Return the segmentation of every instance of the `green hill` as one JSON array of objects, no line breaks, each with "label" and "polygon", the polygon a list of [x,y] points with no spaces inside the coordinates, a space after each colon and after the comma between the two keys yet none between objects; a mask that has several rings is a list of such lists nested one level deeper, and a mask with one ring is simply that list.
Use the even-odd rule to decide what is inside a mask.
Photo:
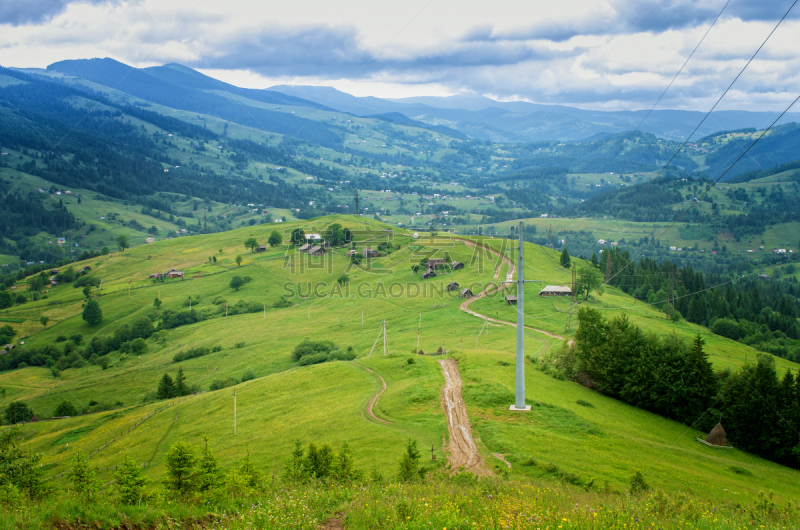
[{"label": "green hill", "polygon": [[[376,222],[343,215],[284,223],[284,243],[296,227],[308,233],[323,232],[335,223],[352,230],[359,249],[381,247],[382,256],[351,266],[345,248],[333,248],[324,257],[308,260],[284,244],[254,254],[243,246],[251,236],[264,245],[273,227],[250,226],[227,232],[162,241],[74,264],[77,270],[87,264],[103,285],[91,294],[103,310],[103,321],[94,327],[81,320],[83,293],[68,283],[49,289],[47,298],[0,311],[0,318],[17,331],[18,346],[54,355],[62,352],[76,334],[82,335],[81,349],[98,337],[106,338],[144,318],[164,327],[146,340],[146,352],[115,350],[105,356],[107,368],[76,359],[58,372],[34,365],[0,373],[1,406],[24,400],[42,420],[51,417],[62,400],[93,414],[20,426],[27,448],[42,454],[46,475],[60,482],[78,450],[89,453],[105,484],[124,450],[154,478],[164,476],[164,453],[176,439],[199,444],[205,434],[225,466],[240,463],[245,451],[266,474],[283,466],[295,440],[351,444],[360,468],[394,469],[398,453],[410,437],[445,460],[448,429],[440,399],[444,379],[435,352],[457,359],[464,383],[464,399],[481,456],[492,469],[499,454],[510,463],[512,478],[566,476],[575,484],[597,484],[624,491],[633,472],[642,471],[653,486],[668,492],[681,492],[716,502],[747,502],[764,490],[773,490],[779,503],[796,497],[798,472],[739,451],[717,451],[694,441],[704,433],[603,396],[573,382],[560,381],[537,369],[538,362],[551,356],[575,330],[575,316],[567,327],[567,303],[538,297],[539,284],[526,285],[527,401],[535,406],[530,414],[510,414],[507,409],[513,400],[515,330],[510,326],[485,321],[460,309],[463,300],[444,290],[452,280],[477,292],[506,275],[495,254],[482,253],[461,239],[412,235]],[[610,287],[587,303],[610,317],[623,314],[646,329],[689,339],[700,332],[715,369],[737,368],[754,356],[752,349],[687,323],[672,324],[661,313]],[[526,243],[526,277],[547,284],[569,283],[569,272],[557,266],[558,252]],[[355,356],[355,362],[336,361],[300,367],[291,352],[305,339],[330,341]],[[154,395],[165,372],[174,379],[179,367],[200,395],[158,402]],[[425,258],[446,256],[468,266],[424,281],[411,268]],[[514,321],[514,310],[499,296],[476,300],[469,309],[499,321]],[[164,324],[169,314],[193,312],[202,321],[166,328]],[[366,406],[381,387],[380,375],[388,384],[373,410],[385,423],[372,419]],[[174,268],[184,272],[184,279],[152,280],[147,276]],[[175,362],[175,355],[193,348],[209,348],[203,356]],[[383,321],[387,323],[388,355],[383,355],[382,339],[373,350]],[[250,277],[240,290],[229,287],[233,276]],[[499,251],[505,240],[486,239],[484,243]],[[797,366],[776,358],[779,373]],[[234,390],[236,394],[237,433],[234,437]],[[344,272],[350,279],[343,286],[336,282]],[[46,329],[38,320],[48,315]]]}]

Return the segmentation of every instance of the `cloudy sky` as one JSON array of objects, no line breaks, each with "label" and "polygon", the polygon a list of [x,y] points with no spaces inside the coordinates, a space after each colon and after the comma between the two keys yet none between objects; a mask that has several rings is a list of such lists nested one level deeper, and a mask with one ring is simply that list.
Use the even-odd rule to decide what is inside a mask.
[{"label": "cloudy sky", "polygon": [[[59,60],[107,56],[140,68],[176,61],[242,87],[264,88],[277,84],[328,85],[359,96],[398,97],[429,95],[478,94],[500,99],[564,104],[597,109],[639,109],[651,107],[724,7],[727,0],[409,0],[386,2],[301,0],[260,2],[249,0],[1,0],[0,5],[0,66],[42,68]],[[708,110],[795,0],[730,0],[721,17],[658,107]],[[800,86],[800,8],[795,7],[720,105],[724,109],[777,110],[789,103]]]}]

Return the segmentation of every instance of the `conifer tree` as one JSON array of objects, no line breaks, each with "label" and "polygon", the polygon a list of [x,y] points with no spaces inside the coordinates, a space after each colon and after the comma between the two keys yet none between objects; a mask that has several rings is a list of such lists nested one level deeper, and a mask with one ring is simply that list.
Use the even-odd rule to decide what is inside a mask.
[{"label": "conifer tree", "polygon": [[179,368],[174,384],[174,397],[181,397],[187,395],[189,392],[186,382],[185,375],[181,366]]},{"label": "conifer tree", "polygon": [[560,265],[564,268],[570,268],[571,264],[571,258],[566,246],[565,246],[561,254],[560,259]]},{"label": "conifer tree", "polygon": [[129,458],[127,452],[115,475],[115,485],[119,493],[121,501],[125,504],[132,505],[140,503],[144,495],[144,488],[147,481],[142,472],[142,468]]},{"label": "conifer tree", "polygon": [[97,480],[95,476],[95,469],[90,466],[88,456],[80,450],[73,461],[73,467],[66,473],[76,494],[84,496],[87,503],[91,503],[93,494],[98,488]]},{"label": "conifer tree", "polygon": [[195,477],[195,469],[196,461],[192,447],[181,440],[177,440],[170,448],[165,456],[165,460],[168,476],[167,486],[180,493],[191,491]]},{"label": "conifer tree", "polygon": [[174,383],[172,379],[168,374],[164,374],[164,375],[160,381],[156,395],[157,399],[168,399],[175,396],[175,387]]},{"label": "conifer tree", "polygon": [[198,462],[197,483],[200,491],[210,491],[220,486],[220,482],[221,470],[217,458],[211,452],[208,445],[208,438],[204,435],[203,437],[205,444],[203,453]]}]

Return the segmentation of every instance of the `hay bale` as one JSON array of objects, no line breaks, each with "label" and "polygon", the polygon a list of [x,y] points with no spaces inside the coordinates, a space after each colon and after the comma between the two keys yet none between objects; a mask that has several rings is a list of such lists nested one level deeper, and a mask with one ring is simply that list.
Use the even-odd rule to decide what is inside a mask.
[{"label": "hay bale", "polygon": [[724,429],[719,422],[711,431],[706,438],[706,442],[713,445],[723,446],[723,447],[727,445],[726,433],[725,433]]}]

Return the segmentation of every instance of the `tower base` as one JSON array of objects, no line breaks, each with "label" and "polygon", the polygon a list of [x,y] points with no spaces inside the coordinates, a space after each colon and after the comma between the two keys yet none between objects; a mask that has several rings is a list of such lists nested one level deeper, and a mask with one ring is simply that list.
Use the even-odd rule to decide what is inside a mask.
[{"label": "tower base", "polygon": [[510,411],[529,411],[531,410],[531,406],[527,405],[521,408],[519,408],[515,405],[511,405],[509,408]]}]

